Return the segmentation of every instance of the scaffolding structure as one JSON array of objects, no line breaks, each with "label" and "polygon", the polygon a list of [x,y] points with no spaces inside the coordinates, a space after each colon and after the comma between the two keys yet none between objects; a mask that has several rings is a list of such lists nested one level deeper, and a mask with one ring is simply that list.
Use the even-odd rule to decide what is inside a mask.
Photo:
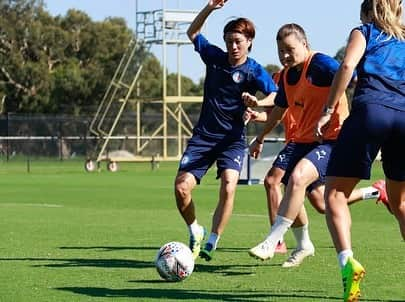
[{"label": "scaffolding structure", "polygon": [[[186,34],[187,29],[198,13],[197,11],[174,9],[166,9],[166,1],[162,0],[162,9],[143,11],[139,9],[139,0],[136,0],[136,41],[130,42],[125,53],[122,58],[90,125],[90,132],[99,138],[93,157],[86,159],[85,168],[89,172],[100,168],[100,161],[106,161],[108,171],[118,171],[118,162],[128,162],[151,161],[153,166],[160,161],[170,161],[179,160],[182,154],[185,142],[192,134],[193,124],[184,107],[185,104],[202,103],[202,97],[188,96],[182,96],[181,69],[181,46],[192,44]],[[140,53],[155,44],[162,47],[162,98],[158,100],[146,100],[134,96],[134,91],[142,73],[142,63]],[[133,104],[136,114],[135,134],[125,137],[135,141],[134,148],[130,156],[121,156],[116,152],[110,152],[115,149],[109,147],[117,138],[116,127],[120,120],[125,108],[128,103]],[[168,95],[167,82],[168,49],[171,45],[177,48],[177,95]],[[161,120],[155,129],[145,133],[142,123],[142,116],[143,108],[151,104],[161,106]],[[144,154],[145,149],[156,140],[160,140],[159,148],[153,150],[152,154]],[[174,154],[169,154],[168,143],[169,139],[177,141]],[[175,125],[176,129],[169,129],[169,120],[171,126]],[[169,130],[176,133],[169,135]]]}]

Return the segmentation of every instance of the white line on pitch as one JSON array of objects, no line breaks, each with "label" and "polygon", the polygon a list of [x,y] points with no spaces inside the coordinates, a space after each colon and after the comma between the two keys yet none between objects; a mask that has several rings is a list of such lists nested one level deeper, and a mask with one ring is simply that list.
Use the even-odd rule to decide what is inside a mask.
[{"label": "white line on pitch", "polygon": [[42,203],[38,204],[34,203],[0,203],[0,206],[19,206],[36,207],[42,207],[55,208],[59,208],[63,207],[63,205],[51,204]]}]

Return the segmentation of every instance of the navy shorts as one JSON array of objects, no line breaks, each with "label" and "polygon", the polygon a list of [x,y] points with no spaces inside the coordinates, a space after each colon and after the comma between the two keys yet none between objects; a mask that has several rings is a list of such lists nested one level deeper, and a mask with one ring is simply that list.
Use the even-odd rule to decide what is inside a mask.
[{"label": "navy shorts", "polygon": [[349,116],[345,121],[340,132],[336,146],[333,150],[327,172],[327,176],[350,177],[365,179],[370,179],[370,173],[372,164],[381,148],[382,159],[384,172],[387,178],[397,181],[405,181],[405,112],[377,104],[360,104],[353,107]]},{"label": "navy shorts", "polygon": [[179,171],[185,171],[194,175],[198,184],[210,167],[216,162],[217,168],[217,178],[219,178],[225,169],[232,169],[240,172],[242,168],[245,151],[246,147],[247,147],[245,139],[242,138],[237,140],[228,138],[218,139],[208,137],[198,134],[193,134],[192,138],[189,141],[186,149],[184,152],[179,164]]},{"label": "navy shorts", "polygon": [[307,187],[307,191],[310,192],[315,188],[325,183],[326,172],[331,151],[334,145],[334,141],[328,141],[321,144],[317,143],[288,143],[279,154],[272,166],[285,170],[285,175],[283,176],[282,183],[287,186],[288,180],[296,165],[301,159],[305,158],[313,163],[317,170],[319,175],[318,179]]}]

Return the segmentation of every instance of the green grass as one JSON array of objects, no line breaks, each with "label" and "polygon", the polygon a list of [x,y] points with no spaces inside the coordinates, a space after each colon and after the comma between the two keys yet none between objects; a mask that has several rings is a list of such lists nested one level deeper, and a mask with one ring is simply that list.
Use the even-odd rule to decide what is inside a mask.
[{"label": "green grass", "polygon": [[[310,232],[316,247],[316,255],[297,268],[287,270],[280,267],[285,257],[277,255],[272,261],[258,262],[247,255],[247,249],[262,240],[268,229],[263,186],[240,186],[237,193],[234,214],[223,236],[213,262],[197,260],[195,270],[190,278],[180,284],[161,281],[152,263],[159,246],[173,240],[188,242],[187,230],[177,211],[173,197],[173,181],[177,165],[173,163],[161,163],[159,170],[152,171],[149,164],[120,164],[120,172],[85,173],[82,162],[41,162],[33,161],[27,174],[27,162],[0,162],[0,302],[53,301],[180,301],[339,301],[342,294],[341,282],[334,250],[323,217],[307,206],[310,217]],[[352,207],[354,252],[357,258],[366,267],[367,275],[362,285],[363,301],[405,301],[404,281],[405,277],[404,244],[401,240],[396,221],[384,208],[372,200],[359,203]],[[218,184],[212,170],[195,192],[199,222],[210,228],[211,214],[216,204]],[[373,180],[382,176],[380,165],[375,166]],[[289,247],[293,247],[294,241],[290,231],[286,237]]]}]

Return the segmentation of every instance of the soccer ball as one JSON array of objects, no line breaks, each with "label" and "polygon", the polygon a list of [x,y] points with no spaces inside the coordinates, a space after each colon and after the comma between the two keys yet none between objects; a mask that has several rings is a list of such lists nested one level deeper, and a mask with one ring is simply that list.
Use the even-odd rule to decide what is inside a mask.
[{"label": "soccer ball", "polygon": [[193,271],[194,267],[194,260],[193,255],[189,247],[184,244],[180,242],[169,242],[162,246],[158,252],[156,256],[155,263],[156,268],[160,276],[167,281],[171,281],[176,282],[181,281],[185,279],[190,276]]}]

